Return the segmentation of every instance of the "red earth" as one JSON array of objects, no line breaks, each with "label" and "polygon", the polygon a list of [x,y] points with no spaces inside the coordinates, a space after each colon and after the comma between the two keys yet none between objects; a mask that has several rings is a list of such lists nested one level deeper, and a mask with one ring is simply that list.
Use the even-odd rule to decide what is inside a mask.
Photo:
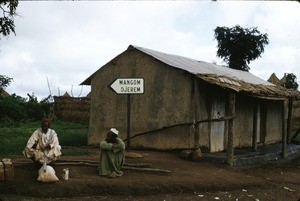
[{"label": "red earth", "polygon": [[[236,201],[241,200],[261,201],[272,200],[299,201],[300,195],[300,156],[298,155],[291,157],[286,160],[280,160],[270,163],[253,167],[233,168],[225,164],[218,164],[204,160],[196,162],[189,161],[180,158],[180,152],[152,151],[141,151],[137,150],[127,153],[125,163],[123,176],[116,178],[108,178],[97,175],[97,165],[99,158],[99,152],[98,148],[84,148],[90,151],[89,155],[77,156],[63,156],[52,166],[55,170],[57,175],[60,180],[52,183],[44,183],[37,181],[39,167],[32,164],[29,160],[22,158],[13,158],[14,170],[14,180],[0,182],[0,201],[26,201],[30,200],[37,201],[43,199],[43,201],[56,200],[69,200],[74,201],[85,200],[90,201],[103,200],[107,201],[118,200],[148,201],[157,200],[166,201],[203,200],[232,200]],[[63,168],[69,168],[70,175],[68,180],[62,180]],[[130,169],[134,164],[134,168],[139,165],[147,166],[148,169],[139,166],[137,170]],[[143,157],[132,157],[138,154]],[[75,163],[69,163],[73,161],[78,161]]]}]

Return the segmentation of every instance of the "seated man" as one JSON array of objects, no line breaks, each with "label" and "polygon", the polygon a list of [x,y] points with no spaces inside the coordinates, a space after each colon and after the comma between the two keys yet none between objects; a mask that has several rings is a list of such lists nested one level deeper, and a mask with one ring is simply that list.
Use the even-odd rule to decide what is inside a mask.
[{"label": "seated man", "polygon": [[119,138],[118,137],[119,131],[114,128],[111,128],[109,132],[107,133],[106,138],[101,141],[100,144],[101,153],[100,157],[99,174],[99,175],[108,176],[114,178],[118,176],[122,176],[123,172],[121,171],[124,161],[125,157],[124,156],[125,145],[123,141]]},{"label": "seated man", "polygon": [[32,159],[34,162],[44,164],[44,168],[46,168],[46,165],[52,161],[56,160],[58,156],[62,155],[61,150],[61,146],[59,145],[59,141],[56,132],[52,129],[50,129],[50,120],[46,118],[44,118],[41,122],[41,128],[38,128],[31,136],[28,141],[23,153],[26,157]]}]

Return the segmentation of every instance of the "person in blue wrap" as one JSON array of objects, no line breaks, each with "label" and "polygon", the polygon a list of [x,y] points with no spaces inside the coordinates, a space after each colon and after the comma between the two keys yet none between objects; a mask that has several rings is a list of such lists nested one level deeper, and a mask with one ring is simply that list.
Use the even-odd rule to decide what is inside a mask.
[{"label": "person in blue wrap", "polygon": [[119,177],[123,175],[122,169],[121,171],[125,158],[124,152],[125,154],[125,143],[118,137],[119,133],[118,129],[112,128],[111,128],[106,135],[106,138],[101,141],[100,144],[101,154],[100,154],[99,175],[106,176],[113,178]]}]

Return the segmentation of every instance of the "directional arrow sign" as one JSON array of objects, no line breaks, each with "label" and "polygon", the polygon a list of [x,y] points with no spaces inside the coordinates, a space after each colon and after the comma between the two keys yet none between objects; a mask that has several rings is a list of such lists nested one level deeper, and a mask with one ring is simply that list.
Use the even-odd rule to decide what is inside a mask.
[{"label": "directional arrow sign", "polygon": [[110,88],[118,94],[140,94],[144,93],[144,79],[142,78],[117,78],[110,86]]}]

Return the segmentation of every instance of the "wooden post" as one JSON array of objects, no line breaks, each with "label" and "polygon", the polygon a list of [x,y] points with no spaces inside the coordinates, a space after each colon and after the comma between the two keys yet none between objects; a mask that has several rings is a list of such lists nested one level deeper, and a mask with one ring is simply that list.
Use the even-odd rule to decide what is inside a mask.
[{"label": "wooden post", "polygon": [[253,130],[252,145],[252,149],[253,151],[257,151],[257,122],[258,108],[258,104],[256,100],[255,99],[253,114]]},{"label": "wooden post", "polygon": [[[193,79],[192,82],[192,96],[191,94],[192,101],[191,99],[192,103],[193,116],[193,120],[195,123],[198,119],[197,118],[197,111],[196,94],[196,78],[191,78]],[[194,141],[194,148],[195,150],[199,148],[200,148],[199,141],[200,137],[198,132],[199,124],[195,124],[193,125]]]},{"label": "wooden post", "polygon": [[229,164],[232,168],[233,164],[234,150],[233,146],[234,134],[234,124],[235,118],[234,120],[235,110],[236,99],[235,92],[234,94],[233,92],[229,94],[229,109],[228,107],[229,116],[233,116],[232,117],[228,122],[228,134],[227,151],[227,164]]},{"label": "wooden post", "polygon": [[290,137],[291,133],[292,118],[293,108],[293,101],[290,97],[288,105],[288,112],[287,127],[287,143],[290,143],[291,141],[291,135]]},{"label": "wooden post", "polygon": [[286,100],[284,100],[282,104],[282,158],[285,159],[286,159],[286,146],[287,142],[286,129]]},{"label": "wooden post", "polygon": [[130,94],[128,94],[127,97],[127,146],[126,148],[129,152],[130,148],[130,115],[131,117],[130,110]]}]

